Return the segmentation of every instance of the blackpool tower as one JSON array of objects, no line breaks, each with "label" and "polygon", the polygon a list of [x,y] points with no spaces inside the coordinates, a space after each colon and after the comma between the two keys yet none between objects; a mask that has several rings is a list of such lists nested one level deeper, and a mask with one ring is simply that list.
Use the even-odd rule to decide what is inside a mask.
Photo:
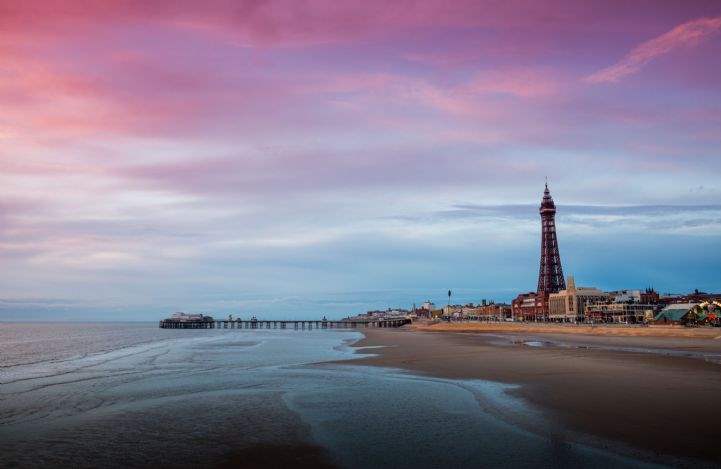
[{"label": "blackpool tower", "polygon": [[560,258],[556,233],[555,222],[555,218],[556,208],[546,182],[543,198],[539,209],[542,224],[541,253],[537,293],[546,303],[549,294],[557,292],[566,288]]}]

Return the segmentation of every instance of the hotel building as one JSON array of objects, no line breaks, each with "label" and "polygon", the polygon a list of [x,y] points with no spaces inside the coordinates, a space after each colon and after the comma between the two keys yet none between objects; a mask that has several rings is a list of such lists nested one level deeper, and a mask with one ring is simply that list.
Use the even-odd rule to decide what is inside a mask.
[{"label": "hotel building", "polygon": [[581,287],[576,287],[573,277],[569,277],[567,283],[567,288],[556,293],[550,293],[548,303],[548,319],[552,321],[561,322],[583,322],[586,308],[586,306],[598,303],[608,302],[610,298],[609,294],[595,288]]}]

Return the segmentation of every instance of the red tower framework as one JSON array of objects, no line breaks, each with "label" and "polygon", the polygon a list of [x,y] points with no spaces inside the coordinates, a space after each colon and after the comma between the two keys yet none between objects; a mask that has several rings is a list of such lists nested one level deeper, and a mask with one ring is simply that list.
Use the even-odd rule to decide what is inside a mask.
[{"label": "red tower framework", "polygon": [[547,311],[548,295],[566,289],[558,247],[555,224],[555,218],[556,208],[546,182],[542,203],[539,209],[542,223],[541,254],[537,293],[543,305],[543,313],[545,317]]}]

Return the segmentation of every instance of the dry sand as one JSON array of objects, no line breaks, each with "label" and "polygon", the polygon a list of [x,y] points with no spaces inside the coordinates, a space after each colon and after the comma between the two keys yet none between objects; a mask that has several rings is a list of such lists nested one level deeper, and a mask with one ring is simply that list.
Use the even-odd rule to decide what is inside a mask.
[{"label": "dry sand", "polygon": [[[482,379],[521,385],[513,393],[526,399],[545,413],[547,417],[585,440],[598,438],[659,455],[670,456],[698,458],[718,465],[721,460],[721,365],[703,359],[672,355],[690,353],[721,353],[721,341],[707,338],[678,338],[569,335],[550,328],[553,333],[538,333],[532,328],[465,334],[397,329],[367,330],[366,337],[355,346],[388,346],[372,350],[379,355],[352,362],[360,364],[400,368],[437,377],[456,379]],[[652,352],[622,351],[623,346],[633,350],[641,349]],[[540,347],[525,345],[529,342],[546,344]]]},{"label": "dry sand", "polygon": [[711,339],[721,340],[721,328],[702,327],[692,328],[681,326],[660,326],[588,325],[581,325],[542,323],[517,323],[477,322],[443,322],[432,324],[426,323],[413,325],[411,329],[420,331],[449,332],[502,332],[574,334],[629,337],[665,337]]}]

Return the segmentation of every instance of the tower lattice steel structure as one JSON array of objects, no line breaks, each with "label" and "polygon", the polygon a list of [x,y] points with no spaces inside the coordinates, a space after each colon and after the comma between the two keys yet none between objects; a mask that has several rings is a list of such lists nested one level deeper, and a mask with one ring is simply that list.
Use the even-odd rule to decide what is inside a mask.
[{"label": "tower lattice steel structure", "polygon": [[561,263],[558,246],[555,224],[556,207],[546,182],[543,198],[539,209],[542,223],[541,253],[539,274],[537,291],[538,295],[546,298],[551,293],[555,293],[566,288]]}]

